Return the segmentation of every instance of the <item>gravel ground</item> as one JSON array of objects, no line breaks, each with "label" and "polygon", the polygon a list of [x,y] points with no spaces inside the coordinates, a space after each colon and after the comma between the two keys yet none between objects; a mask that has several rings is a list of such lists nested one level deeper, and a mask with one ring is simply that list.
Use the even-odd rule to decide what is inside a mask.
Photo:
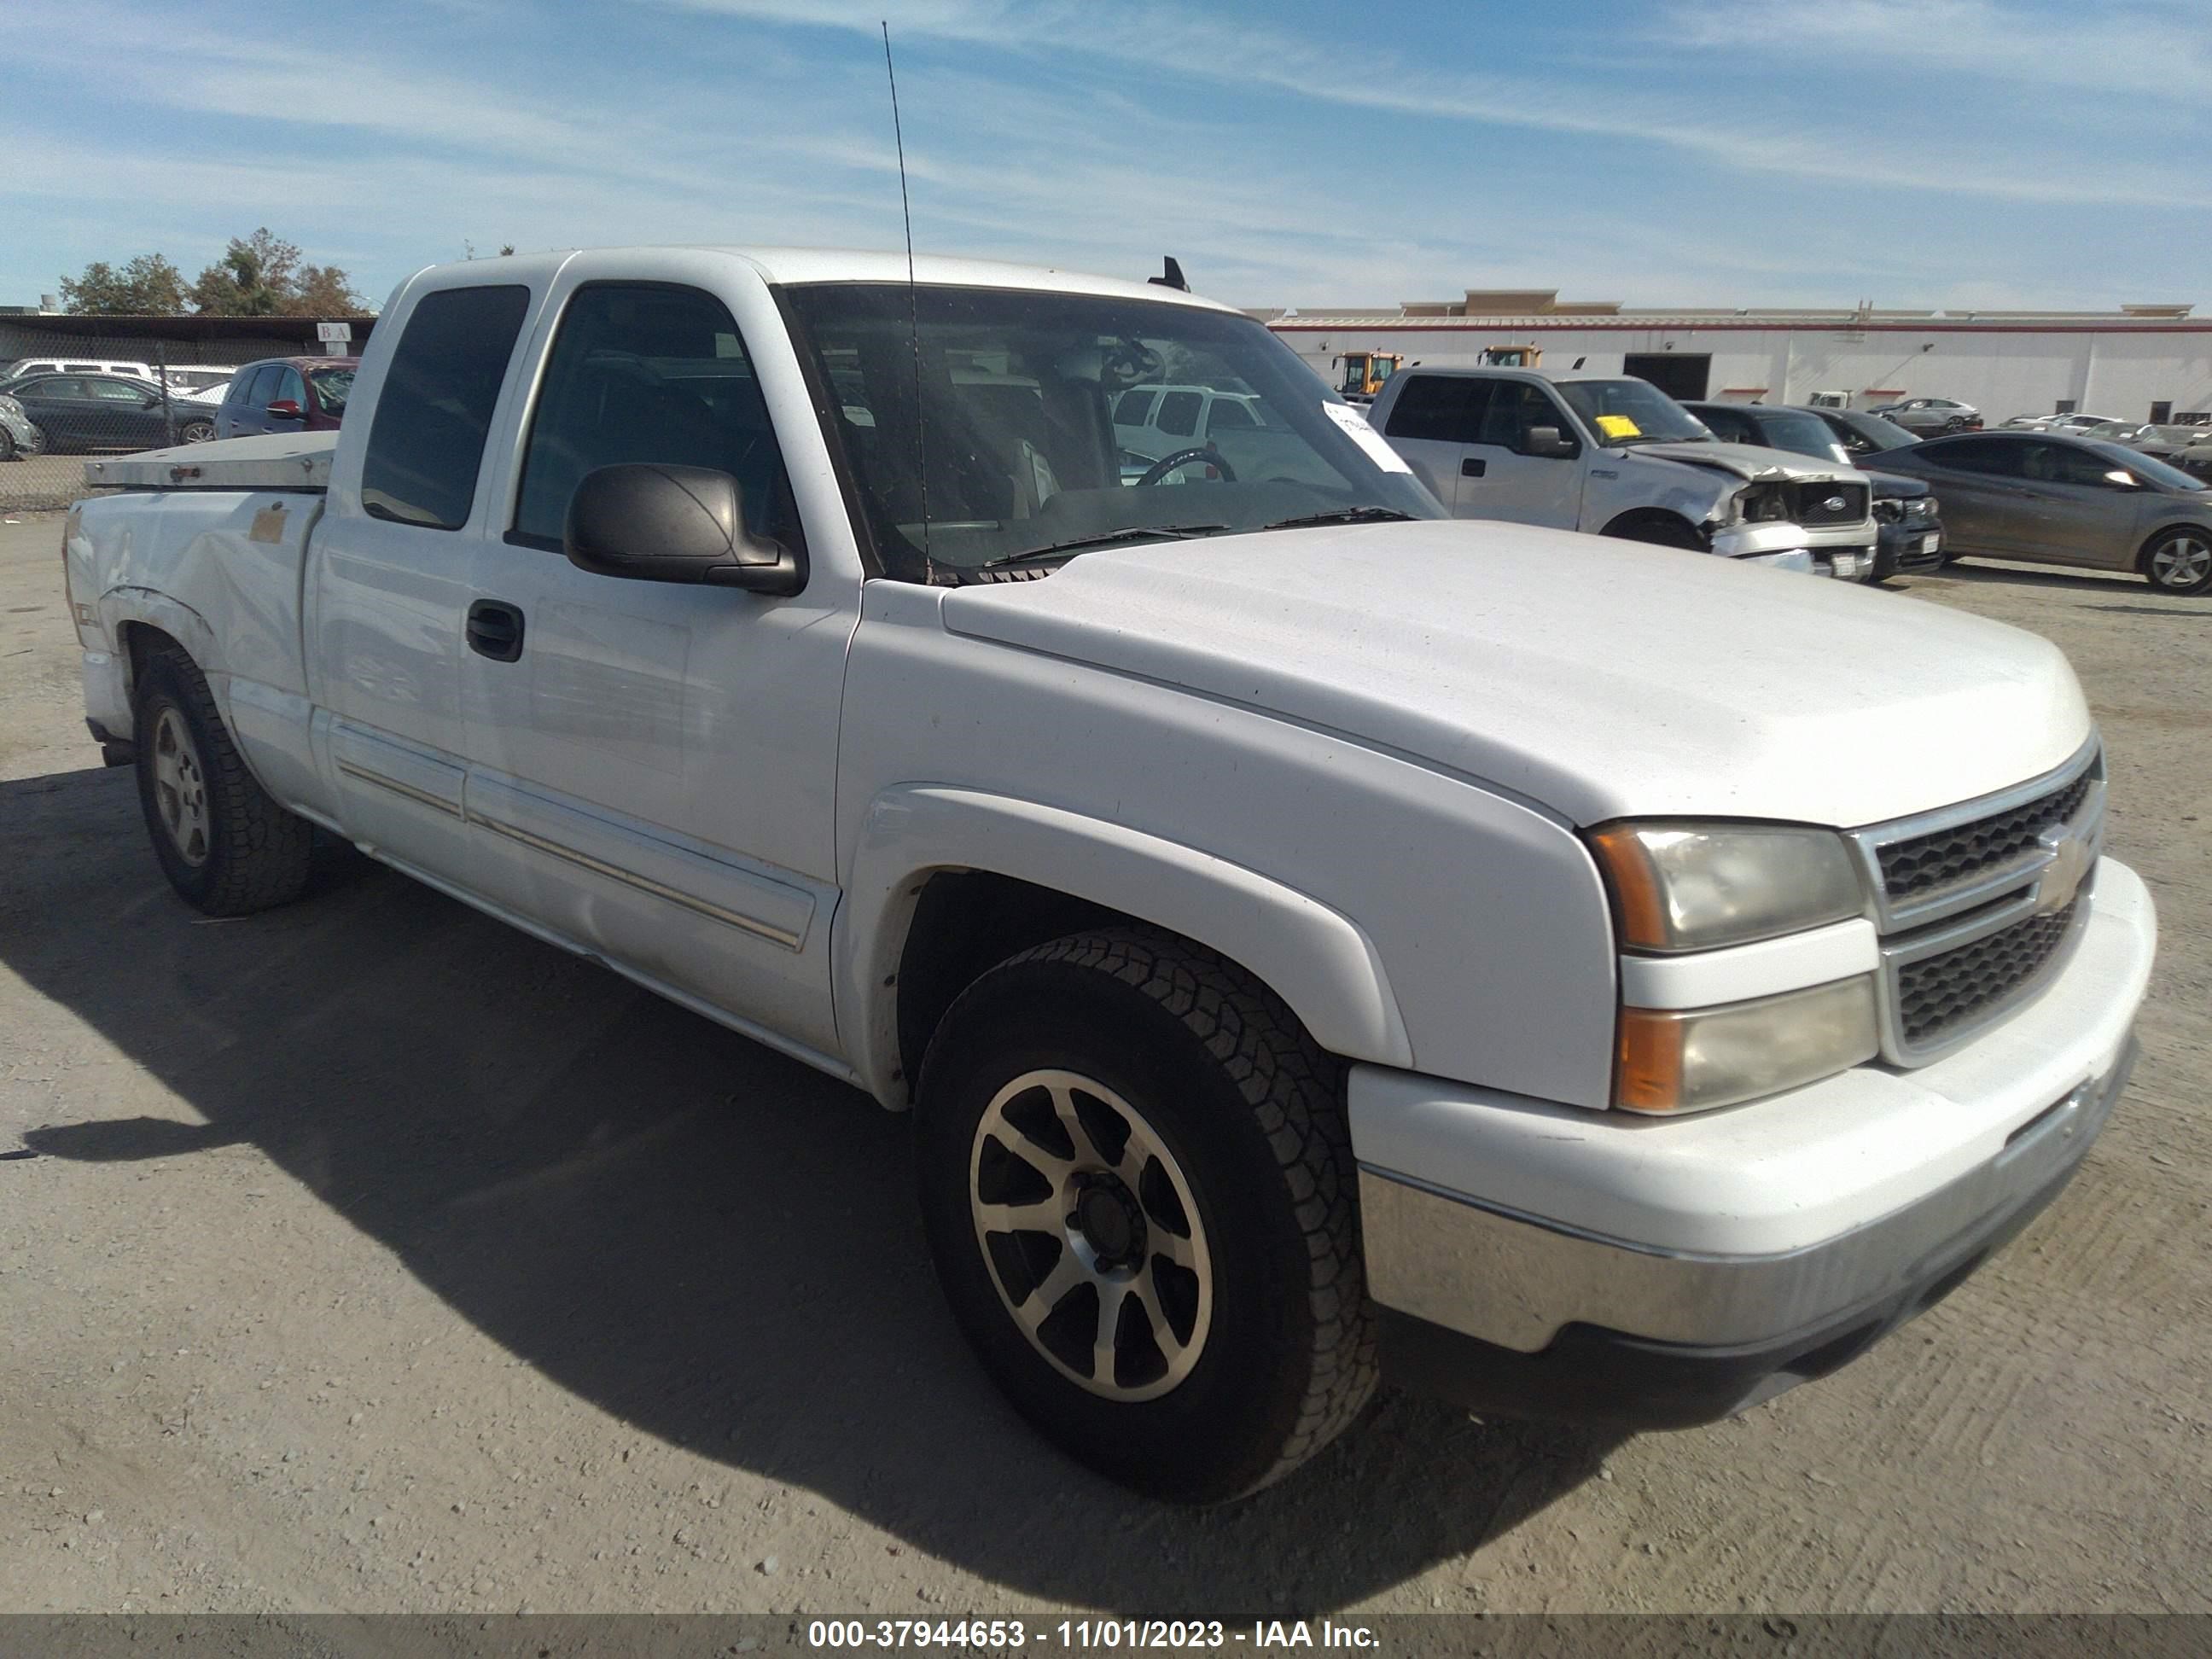
[{"label": "gravel ground", "polygon": [[41,455],[0,463],[0,511],[11,518],[61,507],[86,495],[84,465],[88,457],[82,454]]},{"label": "gravel ground", "polygon": [[337,859],[308,902],[253,919],[212,924],[171,896],[144,845],[129,773],[102,770],[82,731],[53,515],[0,528],[0,1610],[786,1610],[952,1613],[1073,1606],[1127,1612],[2212,1609],[2202,1553],[2212,1530],[2212,1241],[2199,1097],[2212,1041],[2211,601],[2168,601],[2133,580],[1964,566],[1886,602],[1948,604],[2044,631],[2067,647],[2089,689],[2112,753],[2112,850],[2142,870],[2161,903],[2164,945],[2133,1089],[2069,1194],[1957,1295],[1838,1376],[1712,1429],[1617,1443],[1389,1399],[1309,1469],[1244,1506],[1196,1515],[1146,1505],[1063,1462],[1024,1431],[975,1370],[938,1304],[908,1196],[903,1125],[849,1091],[361,860]]}]

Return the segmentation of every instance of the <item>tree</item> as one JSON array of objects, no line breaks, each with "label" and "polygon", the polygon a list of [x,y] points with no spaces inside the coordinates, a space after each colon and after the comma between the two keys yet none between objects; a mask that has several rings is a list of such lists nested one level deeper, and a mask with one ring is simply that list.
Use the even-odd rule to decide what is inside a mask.
[{"label": "tree", "polygon": [[77,314],[174,316],[184,313],[187,295],[180,270],[160,253],[144,253],[130,259],[118,272],[105,261],[90,263],[78,278],[61,277],[60,292],[64,310]]},{"label": "tree", "polygon": [[193,286],[192,299],[201,314],[231,316],[268,316],[280,313],[293,294],[293,283],[302,256],[297,246],[281,240],[263,226],[246,239],[232,239],[221,259],[204,270]]},{"label": "tree", "polygon": [[222,258],[202,272],[192,289],[192,297],[201,314],[235,316],[303,315],[334,317],[367,314],[367,305],[341,267],[305,264],[299,246],[280,240],[264,226],[245,239],[232,239]]},{"label": "tree", "polygon": [[286,314],[328,318],[367,315],[367,302],[352,287],[347,273],[335,265],[302,265],[294,279],[293,290],[282,307]]}]

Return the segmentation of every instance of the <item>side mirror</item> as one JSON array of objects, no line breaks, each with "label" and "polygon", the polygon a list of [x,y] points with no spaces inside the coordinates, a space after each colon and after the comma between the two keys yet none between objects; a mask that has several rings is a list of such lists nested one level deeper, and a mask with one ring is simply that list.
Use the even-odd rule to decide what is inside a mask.
[{"label": "side mirror", "polygon": [[1558,428],[1551,426],[1540,426],[1527,428],[1520,453],[1534,457],[1554,459],[1570,458],[1579,453],[1579,444],[1565,436]]},{"label": "side mirror", "polygon": [[2117,488],[2131,489],[2137,487],[2139,481],[2133,474],[2124,469],[2115,469],[2106,471],[2103,476],[2104,481]]},{"label": "side mirror", "polygon": [[711,469],[659,464],[621,464],[596,469],[586,475],[571,498],[564,525],[563,548],[571,563],[592,574],[626,579],[724,586],[775,597],[796,594],[806,583],[803,557],[775,541],[753,536],[744,527],[740,486],[729,474]]},{"label": "side mirror", "polygon": [[266,413],[271,417],[293,419],[301,418],[303,411],[300,404],[295,400],[287,398],[272,401],[266,408]]}]

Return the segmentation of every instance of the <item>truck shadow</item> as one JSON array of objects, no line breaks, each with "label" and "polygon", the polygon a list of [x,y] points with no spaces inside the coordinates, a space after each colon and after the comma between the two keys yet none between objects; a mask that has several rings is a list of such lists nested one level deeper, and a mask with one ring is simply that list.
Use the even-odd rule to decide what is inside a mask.
[{"label": "truck shadow", "polygon": [[1984,585],[2051,587],[2106,595],[2123,591],[2149,596],[2154,592],[2144,580],[2132,572],[2115,570],[2088,571],[1999,561],[1979,562],[1971,554],[1935,573],[1903,580],[1933,585],[1954,580]]},{"label": "truck shadow", "polygon": [[1004,1407],[963,1347],[933,1284],[910,1194],[905,1122],[842,1085],[363,860],[299,906],[220,925],[196,916],[168,892],[144,847],[129,773],[93,771],[0,785],[0,960],[159,1079],[207,1121],[204,1127],[141,1117],[41,1127],[24,1138],[39,1156],[125,1164],[246,1142],[380,1243],[463,1317],[554,1382],[627,1424],[702,1456],[811,1490],[916,1548],[1030,1596],[1124,1612],[1237,1606],[1331,1611],[1480,1547],[1593,1475],[1616,1441],[1561,1430],[1477,1424],[1458,1410],[1393,1396],[1310,1467],[1244,1505],[1194,1514],[1144,1502],[1061,1460]]}]

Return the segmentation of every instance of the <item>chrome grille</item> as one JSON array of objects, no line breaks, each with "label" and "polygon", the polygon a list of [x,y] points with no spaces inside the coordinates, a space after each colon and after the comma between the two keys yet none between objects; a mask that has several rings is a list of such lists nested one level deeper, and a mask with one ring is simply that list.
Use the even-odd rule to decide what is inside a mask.
[{"label": "chrome grille", "polygon": [[1968,943],[1902,966],[1896,975],[1896,1019],[1905,1044],[1917,1048],[2003,1000],[2037,975],[2066,939],[2082,902],[2078,898],[2059,911],[2031,917]]},{"label": "chrome grille", "polygon": [[1847,832],[1862,863],[1881,939],[1880,1006],[1883,1054],[1893,1065],[1923,1065],[1959,1045],[2038,990],[2063,964],[2087,922],[2106,810],[2101,751],[2094,738],[2063,767],[2014,788],[1933,812]]},{"label": "chrome grille", "polygon": [[2081,776],[2027,804],[1964,823],[1880,847],[1878,853],[1885,892],[1893,902],[1911,900],[2005,865],[2034,846],[2044,830],[2074,820],[2094,780],[2087,771]]}]

